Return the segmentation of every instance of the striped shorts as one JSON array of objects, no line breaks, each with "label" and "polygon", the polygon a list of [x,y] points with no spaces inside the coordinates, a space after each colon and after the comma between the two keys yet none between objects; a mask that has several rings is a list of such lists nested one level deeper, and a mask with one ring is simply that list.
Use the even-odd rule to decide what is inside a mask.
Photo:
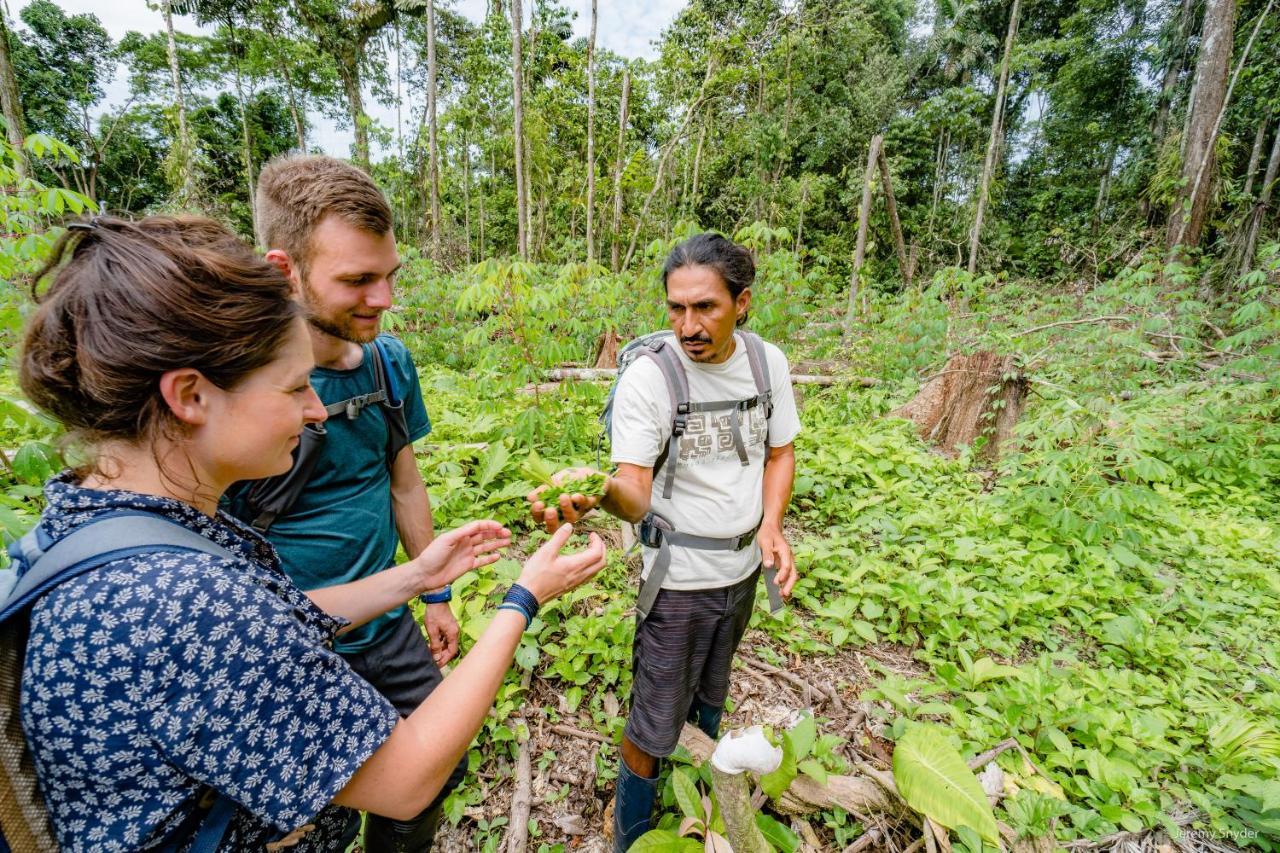
[{"label": "striped shorts", "polygon": [[728,694],[730,671],[734,654],[751,618],[760,568],[748,577],[726,588],[696,590],[660,590],[648,618],[638,625],[633,648],[633,684],[624,736],[645,752],[656,757],[668,757],[674,750],[695,698],[715,707],[722,706]]}]

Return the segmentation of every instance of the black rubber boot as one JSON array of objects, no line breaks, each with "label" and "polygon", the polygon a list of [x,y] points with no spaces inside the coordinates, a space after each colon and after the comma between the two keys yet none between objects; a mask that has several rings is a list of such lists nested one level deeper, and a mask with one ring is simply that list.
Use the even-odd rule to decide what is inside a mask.
[{"label": "black rubber boot", "polygon": [[695,699],[690,709],[687,720],[694,724],[714,741],[719,739],[721,720],[723,713],[723,706],[713,706],[699,699]]},{"label": "black rubber boot", "polygon": [[625,853],[635,841],[649,830],[657,786],[657,777],[649,778],[641,776],[630,769],[626,762],[620,759],[614,806],[614,853]]}]

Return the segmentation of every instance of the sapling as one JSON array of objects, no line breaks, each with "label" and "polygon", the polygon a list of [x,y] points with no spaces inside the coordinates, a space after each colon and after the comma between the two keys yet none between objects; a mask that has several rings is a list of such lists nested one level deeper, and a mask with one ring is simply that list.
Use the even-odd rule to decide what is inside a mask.
[{"label": "sapling", "polygon": [[771,848],[757,824],[751,804],[746,772],[750,772],[758,776],[772,772],[778,768],[783,758],[783,751],[770,743],[759,726],[752,726],[746,729],[731,731],[720,739],[711,758],[712,784],[726,829],[726,835],[735,853],[767,853]]}]

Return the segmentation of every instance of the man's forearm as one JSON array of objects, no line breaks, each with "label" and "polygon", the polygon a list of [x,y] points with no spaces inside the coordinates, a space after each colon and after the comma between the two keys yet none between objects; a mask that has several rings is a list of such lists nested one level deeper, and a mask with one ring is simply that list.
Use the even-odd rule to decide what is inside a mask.
[{"label": "man's forearm", "polygon": [[411,558],[417,557],[434,540],[434,529],[429,495],[417,466],[412,446],[405,446],[396,458],[391,471],[391,483],[392,503],[397,532],[407,555]]},{"label": "man's forearm", "polygon": [[762,525],[773,525],[781,529],[783,519],[791,497],[795,471],[795,460],[793,445],[787,445],[780,448],[770,448],[766,459],[763,477],[763,512]]},{"label": "man's forearm", "polygon": [[618,518],[634,523],[639,522],[649,510],[651,499],[651,469],[646,469],[649,473],[649,482],[630,474],[625,468],[609,478],[606,492],[601,502],[602,509]]},{"label": "man's forearm", "polygon": [[372,575],[357,581],[306,591],[308,598],[319,608],[329,614],[346,620],[351,623],[338,633],[344,633],[366,623],[384,613],[403,604],[420,592],[415,583],[416,573],[409,570],[409,564],[403,564]]}]

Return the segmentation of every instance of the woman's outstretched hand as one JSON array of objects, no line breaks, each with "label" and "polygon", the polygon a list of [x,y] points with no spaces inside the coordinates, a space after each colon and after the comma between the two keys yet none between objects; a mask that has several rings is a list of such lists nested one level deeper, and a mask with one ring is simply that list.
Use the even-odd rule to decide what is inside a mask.
[{"label": "woman's outstretched hand", "polygon": [[525,563],[517,582],[534,594],[540,605],[550,601],[590,580],[605,564],[606,549],[602,540],[596,533],[591,533],[586,547],[577,552],[560,553],[573,532],[573,524],[562,524],[554,533]]},{"label": "woman's outstretched hand", "polygon": [[511,544],[511,532],[495,521],[481,520],[471,522],[436,537],[431,543],[415,560],[420,572],[419,576],[420,592],[442,587],[470,571],[496,562],[502,556],[497,552]]}]

